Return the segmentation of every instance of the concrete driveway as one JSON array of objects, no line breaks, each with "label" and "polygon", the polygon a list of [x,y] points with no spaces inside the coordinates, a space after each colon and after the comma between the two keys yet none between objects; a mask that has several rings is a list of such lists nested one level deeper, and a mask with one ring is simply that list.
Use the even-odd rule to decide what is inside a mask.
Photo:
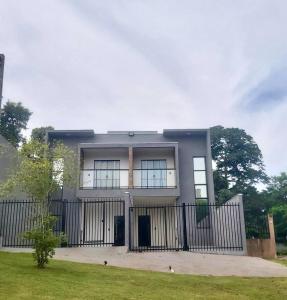
[{"label": "concrete driveway", "polygon": [[[259,277],[287,277],[287,268],[279,264],[259,258],[254,257],[210,254],[203,254],[188,252],[151,252],[135,253],[127,252],[125,247],[105,247],[101,248],[84,247],[80,248],[60,248],[56,250],[55,259],[86,263],[104,264],[105,259],[110,266],[114,266],[137,269],[154,271],[169,272],[169,265],[173,268],[176,273],[184,274],[201,275],[230,276]],[[9,251],[18,252],[23,252],[32,251],[29,249],[9,249]],[[2,248],[3,251],[8,251],[8,248]]]}]

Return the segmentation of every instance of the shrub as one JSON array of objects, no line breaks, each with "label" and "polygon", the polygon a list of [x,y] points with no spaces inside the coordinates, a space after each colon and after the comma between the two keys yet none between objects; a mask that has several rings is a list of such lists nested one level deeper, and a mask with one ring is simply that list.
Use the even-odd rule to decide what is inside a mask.
[{"label": "shrub", "polygon": [[37,217],[36,222],[37,225],[30,231],[28,231],[24,234],[24,238],[32,241],[35,251],[33,254],[34,260],[36,261],[38,268],[44,268],[47,263],[49,262],[49,258],[52,258],[55,253],[55,248],[59,246],[65,240],[65,236],[62,233],[58,236],[52,231],[56,221],[56,217],[47,215],[43,217],[41,216]]}]

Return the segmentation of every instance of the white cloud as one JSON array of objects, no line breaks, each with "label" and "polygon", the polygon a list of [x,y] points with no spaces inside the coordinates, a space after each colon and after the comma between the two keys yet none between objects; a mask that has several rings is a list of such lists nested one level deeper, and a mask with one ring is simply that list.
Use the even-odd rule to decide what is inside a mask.
[{"label": "white cloud", "polygon": [[287,105],[284,97],[272,107],[266,108],[263,102],[260,109],[248,109],[243,103],[244,97],[264,80],[271,71],[286,66],[287,40],[283,37],[287,36],[287,4],[283,1],[171,1],[41,1],[31,0],[21,3],[15,0],[6,1],[0,0],[0,49],[6,56],[4,96],[21,101],[34,112],[29,127],[52,125],[59,129],[75,129],[94,128],[96,132],[103,132],[107,130],[180,128],[207,127],[218,124],[243,128],[254,137],[262,149],[269,173],[273,174],[287,169],[287,142],[285,138]]}]

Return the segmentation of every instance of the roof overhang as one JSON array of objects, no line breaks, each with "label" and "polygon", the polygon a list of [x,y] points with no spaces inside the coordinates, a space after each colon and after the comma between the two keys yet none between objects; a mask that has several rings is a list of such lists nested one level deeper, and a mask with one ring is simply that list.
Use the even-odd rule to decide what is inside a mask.
[{"label": "roof overhang", "polygon": [[51,138],[76,137],[81,137],[86,138],[95,136],[94,135],[94,130],[53,130],[47,132],[48,139]]},{"label": "roof overhang", "polygon": [[209,129],[164,129],[163,131],[163,135],[167,137],[187,136],[191,136],[191,135],[195,136],[196,135],[201,135],[199,136],[205,135],[208,133]]}]

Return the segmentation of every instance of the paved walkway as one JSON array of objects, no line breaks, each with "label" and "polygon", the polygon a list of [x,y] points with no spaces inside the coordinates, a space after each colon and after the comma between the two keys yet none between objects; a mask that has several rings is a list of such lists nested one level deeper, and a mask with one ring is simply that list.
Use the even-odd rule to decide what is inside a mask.
[{"label": "paved walkway", "polygon": [[[86,263],[104,264],[105,259],[109,265],[130,268],[165,272],[169,272],[169,265],[174,269],[175,273],[199,275],[232,276],[257,277],[287,277],[287,268],[279,264],[259,258],[243,256],[222,255],[212,254],[203,254],[187,252],[154,252],[132,253],[127,253],[125,247],[106,247],[100,248],[85,247],[81,248],[60,248],[56,250],[55,259],[65,260]],[[4,251],[23,252],[30,252],[30,249],[13,249],[3,248]]]}]

